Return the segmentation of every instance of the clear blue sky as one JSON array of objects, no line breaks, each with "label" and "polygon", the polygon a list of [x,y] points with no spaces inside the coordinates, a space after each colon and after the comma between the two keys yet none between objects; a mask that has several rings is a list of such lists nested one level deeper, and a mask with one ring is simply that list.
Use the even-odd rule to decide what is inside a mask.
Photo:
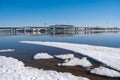
[{"label": "clear blue sky", "polygon": [[116,25],[116,26],[120,26],[120,0],[0,0],[0,26],[7,26],[14,25],[19,26],[28,25],[32,26],[36,25],[36,26],[40,25],[44,25],[44,23],[47,23],[47,25],[54,24],[72,24],[78,26],[83,26],[87,25],[94,26],[107,26],[107,24],[111,26]]}]

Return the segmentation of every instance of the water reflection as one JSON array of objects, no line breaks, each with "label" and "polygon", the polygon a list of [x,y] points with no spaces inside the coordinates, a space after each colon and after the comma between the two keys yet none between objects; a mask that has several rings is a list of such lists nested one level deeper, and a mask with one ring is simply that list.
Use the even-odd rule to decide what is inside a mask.
[{"label": "water reflection", "polygon": [[4,31],[0,30],[0,36],[20,36],[31,35],[35,35],[33,36],[37,35],[42,36],[47,35],[57,37],[61,37],[72,36],[80,34],[94,34],[107,33],[117,33],[120,31],[37,31],[33,32],[27,31],[23,32],[25,31],[17,31],[13,32],[9,31]]}]

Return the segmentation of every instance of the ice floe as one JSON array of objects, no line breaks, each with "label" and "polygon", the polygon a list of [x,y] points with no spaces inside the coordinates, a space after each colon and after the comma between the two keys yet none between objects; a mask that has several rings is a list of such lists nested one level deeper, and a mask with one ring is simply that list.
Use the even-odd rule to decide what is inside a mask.
[{"label": "ice floe", "polygon": [[0,52],[11,52],[15,51],[15,49],[1,49]]},{"label": "ice floe", "polygon": [[83,59],[76,58],[66,59],[64,63],[59,63],[58,66],[79,66],[77,65],[84,67],[89,67],[93,65],[86,59],[86,57],[81,58]]},{"label": "ice floe", "polygon": [[65,59],[74,58],[74,54],[61,54],[60,55],[56,55],[54,56],[61,59]]},{"label": "ice floe", "polygon": [[35,54],[33,58],[36,59],[50,59],[54,57],[52,56],[47,53],[37,53],[36,56]]},{"label": "ice floe", "polygon": [[22,43],[34,44],[41,45],[49,46],[54,47],[60,48],[73,51],[87,56],[92,58],[103,63],[104,64],[108,65],[110,67],[120,71],[120,61],[119,63],[120,59],[120,48],[114,48],[99,46],[88,45],[82,44],[69,43],[57,42],[48,42],[34,41],[19,41]]},{"label": "ice floe", "polygon": [[120,77],[120,73],[114,70],[104,67],[100,66],[100,67],[92,69],[90,72],[94,74],[105,76],[110,77]]},{"label": "ice floe", "polygon": [[51,70],[46,70],[40,69],[29,67],[25,67],[23,63],[24,62],[19,61],[16,59],[9,57],[0,56],[0,80],[89,80],[88,78],[77,76],[75,76],[70,73],[65,73],[64,71],[64,73]]}]

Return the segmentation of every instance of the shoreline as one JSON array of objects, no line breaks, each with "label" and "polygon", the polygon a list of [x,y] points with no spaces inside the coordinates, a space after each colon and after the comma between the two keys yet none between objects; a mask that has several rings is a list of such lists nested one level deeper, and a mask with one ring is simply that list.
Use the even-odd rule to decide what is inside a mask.
[{"label": "shoreline", "polygon": [[34,67],[39,69],[43,68],[41,69],[48,70],[54,70],[60,72],[67,72],[71,73],[76,76],[81,76],[89,78],[91,80],[119,80],[120,78],[114,78],[102,76],[100,76],[93,74],[89,73],[86,69],[85,71],[85,68],[79,66],[69,67],[64,67],[66,66],[62,67],[64,66],[60,67],[56,65],[59,63],[59,60],[55,59],[42,59],[44,60],[41,59],[39,60],[33,60],[29,62],[25,63],[24,62],[25,66],[27,66]]},{"label": "shoreline", "polygon": [[[20,41],[20,43],[30,44],[37,45],[49,46],[52,47],[59,48],[67,50],[73,51],[86,56],[91,58],[108,66],[109,67],[118,71],[120,71],[120,67],[119,69],[120,64],[118,62],[120,59],[118,56],[120,56],[120,48],[113,48],[102,46],[96,46],[92,45],[80,44],[71,43],[59,42],[48,42],[34,41]],[[114,53],[116,54],[113,54]]]}]

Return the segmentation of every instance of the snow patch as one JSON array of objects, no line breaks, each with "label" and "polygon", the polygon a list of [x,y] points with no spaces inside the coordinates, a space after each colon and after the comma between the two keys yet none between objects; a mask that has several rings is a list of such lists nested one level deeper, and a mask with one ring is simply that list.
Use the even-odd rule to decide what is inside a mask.
[{"label": "snow patch", "polygon": [[55,57],[62,59],[67,59],[74,58],[74,54],[61,54],[59,55],[55,55]]},{"label": "snow patch", "polygon": [[52,56],[47,53],[37,53],[36,56],[35,54],[33,58],[36,59],[50,59],[54,57]]},{"label": "snow patch", "polygon": [[88,78],[77,76],[75,76],[70,73],[64,73],[51,70],[45,70],[29,67],[25,67],[23,63],[24,62],[19,61],[16,59],[9,57],[0,56],[0,80],[89,80]]},{"label": "snow patch", "polygon": [[12,52],[16,50],[14,49],[4,49],[0,50],[0,52]]},{"label": "snow patch", "polygon": [[83,59],[76,58],[66,59],[64,63],[59,63],[58,66],[79,66],[77,65],[84,67],[89,67],[93,65],[86,59],[86,57],[81,58]]},{"label": "snow patch", "polygon": [[114,70],[104,67],[100,66],[100,67],[92,69],[90,72],[94,74],[105,76],[110,77],[120,77],[120,73]]},{"label": "snow patch", "polygon": [[73,51],[87,56],[92,58],[103,63],[104,64],[108,65],[110,67],[120,71],[120,61],[119,63],[120,59],[120,48],[112,48],[108,47],[96,46],[91,45],[79,44],[69,43],[55,42],[48,42],[34,41],[20,41],[21,43],[25,43],[32,44],[41,45],[55,47],[64,49]]}]

